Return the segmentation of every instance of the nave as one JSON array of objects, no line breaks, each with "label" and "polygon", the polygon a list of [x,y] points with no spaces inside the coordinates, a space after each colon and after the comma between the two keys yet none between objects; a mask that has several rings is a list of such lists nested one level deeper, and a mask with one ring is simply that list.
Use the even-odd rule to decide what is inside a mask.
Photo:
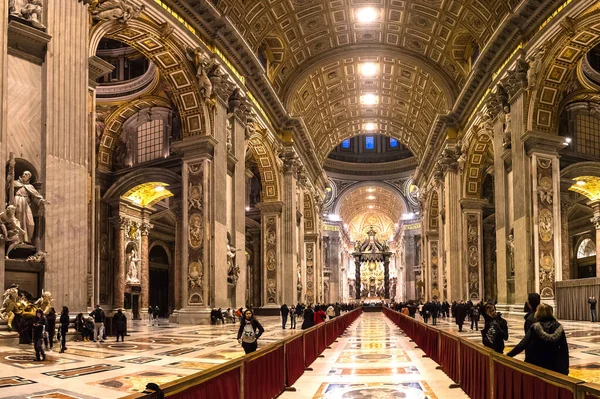
[{"label": "nave", "polygon": [[419,399],[441,399],[446,398],[461,399],[468,398],[460,388],[450,389],[451,380],[441,371],[436,369],[437,364],[428,358],[422,358],[423,354],[410,339],[381,313],[364,313],[361,317],[347,329],[345,333],[332,345],[331,349],[324,352],[324,356],[312,364],[313,371],[307,371],[295,384],[296,392],[287,392],[282,395],[282,399],[310,398],[319,399],[369,399],[392,398]]}]

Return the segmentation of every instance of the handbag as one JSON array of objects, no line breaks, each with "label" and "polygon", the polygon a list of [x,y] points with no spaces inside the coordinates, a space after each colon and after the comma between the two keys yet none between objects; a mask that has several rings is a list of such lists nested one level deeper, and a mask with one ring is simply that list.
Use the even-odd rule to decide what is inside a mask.
[{"label": "handbag", "polygon": [[49,337],[49,335],[47,331],[46,330],[46,326],[43,326],[43,331],[42,336],[44,339],[48,339]]}]

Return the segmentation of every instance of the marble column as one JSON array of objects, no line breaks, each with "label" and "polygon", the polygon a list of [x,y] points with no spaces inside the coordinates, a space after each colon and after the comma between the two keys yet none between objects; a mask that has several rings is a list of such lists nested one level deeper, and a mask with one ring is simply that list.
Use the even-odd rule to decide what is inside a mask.
[{"label": "marble column", "polygon": [[[141,262],[141,269],[140,278],[141,287],[140,310],[148,309],[149,303],[149,244],[148,238],[149,232],[152,227],[152,225],[144,221],[140,226],[141,240],[140,256]],[[157,304],[153,304],[154,307]]]},{"label": "marble column", "polygon": [[299,211],[297,201],[297,161],[294,152],[288,154],[284,157],[283,176],[283,203],[284,201],[282,224],[282,273],[283,285],[281,286],[283,303],[287,304],[288,306],[296,300],[297,282],[297,212]]},{"label": "marble column", "polygon": [[261,253],[264,265],[263,270],[263,284],[261,292],[263,293],[262,303],[264,308],[278,308],[283,302],[283,289],[282,250],[282,246],[281,242],[282,238],[282,212],[284,205],[282,202],[263,202],[256,205],[261,211],[262,245]]},{"label": "marble column", "polygon": [[244,140],[245,138],[245,128],[239,117],[234,117],[232,125],[232,147],[229,152],[228,163],[229,173],[232,173],[232,192],[230,192],[232,205],[232,234],[235,248],[239,250],[236,254],[235,261],[239,271],[238,280],[235,289],[235,298],[231,298],[231,307],[238,308],[247,305],[248,278],[247,274],[245,244],[246,237],[245,224],[246,189],[245,152]]},{"label": "marble column", "polygon": [[596,277],[600,276],[600,251],[597,249],[600,248],[600,201],[595,201],[590,204],[594,212],[594,216],[590,220],[593,225],[594,225],[596,233],[595,236],[596,240]]},{"label": "marble column", "polygon": [[507,242],[511,229],[512,223],[509,211],[509,204],[510,198],[508,190],[509,184],[506,156],[503,156],[504,152],[502,148],[503,124],[499,118],[494,121],[493,130],[494,172],[494,192],[495,214],[496,244],[496,287],[498,304],[505,305],[509,304],[509,291],[508,280],[510,276],[510,267],[509,262],[511,262],[507,248]]},{"label": "marble column", "polygon": [[[2,176],[6,176],[5,165],[7,158],[7,118],[7,92],[8,69],[7,65],[8,54],[7,41],[8,35],[7,31],[8,27],[8,3],[5,1],[0,1],[0,159],[5,161],[0,163],[0,172]],[[4,288],[6,285],[5,280],[4,245],[0,245],[0,287]],[[6,195],[5,190],[0,190],[0,204],[6,204]]]},{"label": "marble column", "polygon": [[514,234],[514,263],[515,267],[514,278],[514,295],[513,302],[516,306],[520,306],[527,301],[527,294],[535,290],[534,265],[532,241],[533,234],[532,227],[532,205],[533,201],[531,161],[522,142],[523,130],[525,124],[526,100],[525,95],[521,92],[512,103],[511,101],[510,110],[511,142],[512,188],[512,206],[514,218],[513,226]]},{"label": "marble column", "polygon": [[[568,216],[573,204],[569,201],[561,197],[560,209],[561,221],[561,245],[562,247],[561,251],[562,257],[562,279],[567,280],[571,279],[570,244]],[[598,235],[595,240],[598,241]],[[598,259],[597,264],[598,266]]]},{"label": "marble column", "polygon": [[[213,154],[215,150],[215,139],[210,136],[195,136],[186,138],[174,145],[175,150],[183,152],[182,175],[182,193],[181,222],[177,226],[180,232],[182,247],[180,259],[180,264],[174,266],[180,268],[180,277],[182,306],[177,315],[178,322],[182,324],[201,324],[210,322],[210,306],[214,306],[214,297],[211,290],[215,282],[213,264],[214,243],[213,216]],[[221,236],[221,245],[226,245],[226,236]],[[221,284],[226,287],[226,269]]]},{"label": "marble column", "polygon": [[172,266],[173,270],[173,281],[174,303],[174,310],[176,312],[183,307],[182,294],[182,270],[181,265],[182,249],[185,244],[182,240],[181,222],[182,218],[182,213],[181,206],[175,206],[173,210],[176,218],[175,225],[175,236],[174,257],[174,261]]},{"label": "marble column", "polygon": [[486,202],[485,200],[474,200],[462,199],[461,204],[463,211],[463,238],[464,242],[463,247],[463,251],[464,257],[463,261],[466,266],[467,276],[465,282],[465,289],[467,293],[467,297],[472,300],[483,300],[483,240],[482,209]]},{"label": "marble column", "polygon": [[42,157],[44,176],[43,186],[49,205],[45,213],[45,233],[43,239],[44,250],[48,252],[45,269],[45,289],[51,291],[57,304],[68,306],[72,311],[86,309],[89,297],[88,287],[88,265],[90,261],[91,202],[90,169],[95,166],[91,164],[89,147],[91,142],[86,100],[88,92],[88,75],[89,15],[86,4],[76,0],[52,0],[52,7],[43,7],[47,23],[47,34],[52,37],[47,47],[46,61],[42,67],[43,94],[42,101],[44,105],[42,110],[44,131]]},{"label": "marble column", "polygon": [[113,219],[114,231],[114,249],[113,288],[113,309],[124,308],[125,280],[125,250],[124,246],[125,240],[125,229],[127,222],[125,218],[118,217]]},{"label": "marble column", "polygon": [[465,282],[463,278],[462,247],[462,242],[461,238],[462,224],[460,205],[459,201],[461,196],[461,191],[460,176],[457,170],[453,168],[449,168],[445,174],[444,179],[444,208],[445,212],[444,233],[444,260],[448,282],[448,301],[466,299]]},{"label": "marble column", "polygon": [[318,235],[313,233],[309,234],[305,234],[304,238],[304,242],[306,258],[306,295],[305,300],[306,304],[314,304],[316,299],[315,286],[316,255],[317,239]]},{"label": "marble column", "polygon": [[[531,197],[533,201],[533,232],[534,288],[545,302],[552,304],[555,299],[555,281],[562,281],[562,266],[558,265],[562,261],[560,195],[560,166],[558,154],[558,150],[563,148],[563,141],[561,137],[544,133],[528,132],[523,137],[524,146],[531,163]],[[515,259],[517,247],[517,240],[515,236]]]}]

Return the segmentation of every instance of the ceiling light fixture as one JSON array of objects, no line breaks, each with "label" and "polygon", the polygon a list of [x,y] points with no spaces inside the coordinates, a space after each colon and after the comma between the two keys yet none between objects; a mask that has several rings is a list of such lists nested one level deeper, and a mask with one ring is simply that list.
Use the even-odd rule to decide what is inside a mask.
[{"label": "ceiling light fixture", "polygon": [[586,184],[586,182],[581,180],[580,180],[575,183],[579,186],[585,186]]},{"label": "ceiling light fixture", "polygon": [[360,68],[360,72],[362,76],[368,77],[372,77],[376,75],[378,71],[378,69],[377,64],[370,62],[365,63],[361,64]]},{"label": "ceiling light fixture", "polygon": [[375,94],[369,93],[361,96],[361,104],[366,105],[374,105],[378,104],[378,98]]},{"label": "ceiling light fixture", "polygon": [[163,186],[156,186],[154,190],[159,193],[162,192],[166,191],[165,190],[165,187]]},{"label": "ceiling light fixture", "polygon": [[369,122],[370,123],[366,123],[364,126],[365,131],[367,131],[371,132],[376,130],[377,129],[377,125],[375,123]]},{"label": "ceiling light fixture", "polygon": [[376,190],[374,188],[369,188],[365,191],[372,193],[370,192],[373,192]]},{"label": "ceiling light fixture", "polygon": [[367,200],[375,200],[376,198],[376,197],[371,195],[371,196],[366,197]]},{"label": "ceiling light fixture", "polygon": [[373,209],[375,207],[373,205],[369,205],[368,207],[369,209]]},{"label": "ceiling light fixture", "polygon": [[373,22],[378,18],[378,14],[376,10],[374,8],[370,7],[360,8],[356,13],[356,15],[358,22],[363,23],[369,23]]}]

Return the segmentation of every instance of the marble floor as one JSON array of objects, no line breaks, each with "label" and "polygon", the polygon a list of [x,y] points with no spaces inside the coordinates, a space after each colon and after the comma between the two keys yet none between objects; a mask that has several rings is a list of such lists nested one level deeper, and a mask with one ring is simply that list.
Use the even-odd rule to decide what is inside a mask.
[{"label": "marble floor", "polygon": [[[210,326],[178,326],[161,320],[160,326],[149,327],[146,321],[135,321],[124,343],[116,343],[109,339],[103,344],[69,341],[67,353],[48,352],[47,362],[35,362],[32,346],[9,346],[0,338],[0,398],[117,398],[143,390],[147,382],[165,383],[241,356],[243,352],[236,341],[237,324]],[[366,313],[350,326],[344,335],[312,365],[313,370],[306,372],[294,386],[298,391],[284,393],[281,398],[424,398],[446,398],[459,399],[468,397],[459,389],[450,389],[451,380],[441,371],[436,369],[437,364],[423,355],[407,337],[381,313]],[[563,322],[567,332],[571,359],[571,376],[590,382],[600,383],[600,323],[574,322]],[[259,343],[259,349],[300,330],[281,330],[278,317],[260,317],[266,331]],[[510,350],[523,336],[523,319],[519,317],[508,317],[510,332],[506,351]],[[439,320],[438,327],[475,341],[480,341],[480,332],[469,330],[470,324],[466,323],[463,333],[458,333],[456,325],[450,320]]]},{"label": "marble floor", "polygon": [[[110,337],[103,343],[67,341],[67,351],[63,354],[58,353],[59,345],[55,344],[56,352],[47,352],[47,362],[34,362],[35,356],[33,347],[28,345],[4,346],[0,338],[0,398],[59,398],[63,399],[78,398],[116,398],[143,391],[148,382],[154,382],[160,385],[244,355],[243,350],[236,340],[238,324],[195,326],[182,326],[171,324],[166,320],[161,320],[159,326],[148,326],[146,321],[135,321],[124,343],[117,343]],[[259,349],[292,334],[296,334],[299,330],[282,330],[279,317],[260,317],[265,333],[259,341]]]},{"label": "marble floor", "polygon": [[[566,332],[569,347],[570,365],[570,376],[592,383],[600,384],[600,323],[569,321],[560,321],[563,325]],[[509,338],[506,343],[505,352],[506,353],[519,343],[524,336],[524,318],[517,316],[509,316],[504,318],[506,319],[509,327]],[[453,319],[439,319],[437,327],[454,333],[470,340],[481,342],[481,335],[479,331],[469,329],[472,326],[468,320],[465,321],[462,332],[458,332],[458,328]],[[514,357],[520,360],[524,360],[524,353]],[[480,330],[483,326],[483,318],[479,324]],[[423,321],[418,315],[419,320]]]},{"label": "marble floor", "polygon": [[467,397],[462,390],[448,388],[452,381],[441,371],[436,369],[437,364],[428,358],[423,358],[423,351],[414,349],[415,345],[394,325],[381,313],[365,313],[349,327],[345,334],[324,353],[324,357],[316,360],[312,366],[313,371],[308,371],[293,385],[298,391],[284,393],[281,398],[347,399],[370,398],[368,399],[391,398],[422,399],[462,399]]}]

